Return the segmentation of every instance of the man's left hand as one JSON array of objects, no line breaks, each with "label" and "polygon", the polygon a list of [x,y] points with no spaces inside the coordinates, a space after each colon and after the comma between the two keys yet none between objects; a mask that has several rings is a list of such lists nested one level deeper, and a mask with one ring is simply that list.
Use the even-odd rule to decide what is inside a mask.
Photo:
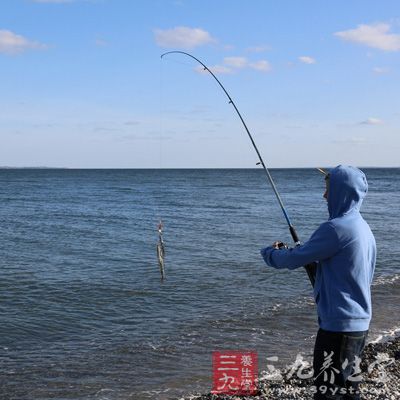
[{"label": "man's left hand", "polygon": [[272,245],[273,248],[276,249],[287,249],[288,247],[288,245],[284,243],[279,241],[275,241]]}]

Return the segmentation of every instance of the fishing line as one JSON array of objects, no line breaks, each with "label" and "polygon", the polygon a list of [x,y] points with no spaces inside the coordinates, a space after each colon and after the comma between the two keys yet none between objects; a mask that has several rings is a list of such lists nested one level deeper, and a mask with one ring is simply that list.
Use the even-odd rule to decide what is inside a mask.
[{"label": "fishing line", "polygon": [[[215,80],[226,95],[229,101],[229,104],[232,104],[243,125],[252,144],[257,154],[259,161],[256,165],[260,164],[263,168],[266,174],[268,180],[271,185],[284,216],[287,224],[289,228],[290,233],[296,246],[300,245],[300,241],[296,231],[292,224],[288,214],[281,198],[277,190],[276,186],[268,169],[266,166],[252,136],[246,124],[235,103],[225,88],[219,80],[211,70],[201,61],[197,58],[190,54],[186,52],[180,51],[171,51],[165,53],[161,55],[161,59],[165,56],[171,54],[180,54],[185,55],[193,59],[199,63],[204,69],[204,70],[208,71]],[[314,286],[315,280],[315,267],[312,265],[307,265],[303,268],[305,268],[312,286]]]},{"label": "fishing line", "polygon": [[[163,238],[163,230],[164,226],[161,214],[159,203],[160,200],[155,196],[156,205],[158,217],[157,228],[158,236],[158,240],[156,246],[157,258],[159,266],[162,282],[165,277],[165,246]],[[159,159],[158,168],[161,169],[163,161],[163,138],[165,133],[164,114],[164,85],[163,66],[161,61],[160,64],[160,80],[159,78],[160,86],[160,99],[159,97],[160,105],[160,118],[159,141]],[[162,185],[158,185],[159,189]]]}]

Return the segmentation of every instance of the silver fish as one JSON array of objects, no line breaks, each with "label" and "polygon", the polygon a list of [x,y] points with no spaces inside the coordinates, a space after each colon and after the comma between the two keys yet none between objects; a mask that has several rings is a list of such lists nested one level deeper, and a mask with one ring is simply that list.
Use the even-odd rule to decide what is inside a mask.
[{"label": "silver fish", "polygon": [[163,230],[163,224],[161,220],[158,226],[158,230],[159,238],[157,245],[157,256],[160,269],[161,277],[163,280],[165,277],[165,269],[164,264],[165,250],[164,243],[162,235],[163,235],[162,228]]}]

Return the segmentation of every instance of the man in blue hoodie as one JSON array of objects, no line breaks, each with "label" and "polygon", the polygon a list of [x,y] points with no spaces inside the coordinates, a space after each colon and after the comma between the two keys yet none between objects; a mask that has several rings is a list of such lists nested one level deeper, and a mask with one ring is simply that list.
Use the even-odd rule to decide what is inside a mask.
[{"label": "man in blue hoodie", "polygon": [[267,265],[277,268],[295,269],[313,262],[317,262],[314,296],[317,305],[319,328],[315,343],[313,367],[314,371],[314,399],[360,399],[358,384],[360,379],[359,370],[360,356],[365,344],[371,318],[371,293],[370,288],[376,263],[376,243],[369,226],[360,214],[360,208],[368,188],[366,177],[362,171],[354,167],[338,165],[326,174],[326,190],[324,196],[328,202],[329,219],[320,225],[307,242],[297,247],[290,249],[285,248],[281,242],[276,242],[271,246],[260,251]]}]

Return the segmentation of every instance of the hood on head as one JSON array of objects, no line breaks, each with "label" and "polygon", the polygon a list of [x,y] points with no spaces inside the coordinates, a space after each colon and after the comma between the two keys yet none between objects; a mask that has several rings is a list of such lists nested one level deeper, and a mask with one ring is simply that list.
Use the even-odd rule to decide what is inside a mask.
[{"label": "hood on head", "polygon": [[342,216],[353,210],[360,210],[362,202],[368,191],[368,186],[365,174],[356,167],[339,165],[329,171],[328,207],[330,219]]}]

